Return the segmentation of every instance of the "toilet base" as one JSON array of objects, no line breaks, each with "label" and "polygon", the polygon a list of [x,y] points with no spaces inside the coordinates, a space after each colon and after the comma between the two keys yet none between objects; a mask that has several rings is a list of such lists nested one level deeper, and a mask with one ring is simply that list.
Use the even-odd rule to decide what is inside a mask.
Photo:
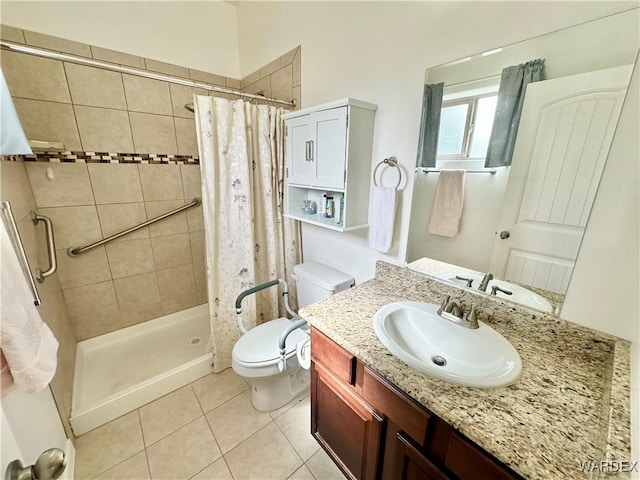
[{"label": "toilet base", "polygon": [[310,381],[309,370],[299,368],[293,374],[279,377],[266,377],[265,379],[255,378],[245,378],[249,383],[251,387],[251,398],[254,408],[260,411],[266,412],[278,409],[290,401],[309,387]]}]

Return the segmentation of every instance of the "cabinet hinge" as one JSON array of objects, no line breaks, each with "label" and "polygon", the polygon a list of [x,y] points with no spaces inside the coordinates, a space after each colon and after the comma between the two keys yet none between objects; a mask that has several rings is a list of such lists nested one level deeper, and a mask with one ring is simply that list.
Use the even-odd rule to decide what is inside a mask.
[{"label": "cabinet hinge", "polygon": [[286,178],[288,178],[289,174],[288,170],[288,166],[286,169]]},{"label": "cabinet hinge", "polygon": [[346,183],[346,176],[347,172],[348,171],[344,170],[344,175],[343,182]]},{"label": "cabinet hinge", "polygon": [[347,112],[346,119],[346,126],[348,129],[349,123],[349,115]]},{"label": "cabinet hinge", "polygon": [[285,126],[285,136],[288,136],[288,126]]}]

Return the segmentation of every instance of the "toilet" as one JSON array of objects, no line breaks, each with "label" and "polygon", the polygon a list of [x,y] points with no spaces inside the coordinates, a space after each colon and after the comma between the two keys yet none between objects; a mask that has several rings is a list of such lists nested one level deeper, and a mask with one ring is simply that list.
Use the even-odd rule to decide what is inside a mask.
[{"label": "toilet", "polygon": [[[309,383],[309,372],[300,367],[296,354],[297,343],[306,341],[309,337],[308,329],[300,328],[292,331],[286,339],[286,366],[280,371],[279,363],[281,359],[278,343],[280,335],[292,322],[286,318],[279,318],[254,327],[241,337],[236,343],[232,351],[232,369],[251,385],[253,406],[260,411],[272,411],[284,405],[308,387]],[[355,284],[354,279],[348,275],[330,267],[316,262],[305,262],[294,267],[297,288],[298,304],[300,308],[323,299],[351,287]]]}]

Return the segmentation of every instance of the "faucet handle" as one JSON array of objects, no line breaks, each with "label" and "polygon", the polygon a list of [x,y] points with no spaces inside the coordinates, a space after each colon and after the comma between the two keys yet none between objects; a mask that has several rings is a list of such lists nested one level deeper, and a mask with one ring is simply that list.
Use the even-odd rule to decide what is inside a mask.
[{"label": "faucet handle", "polygon": [[472,304],[471,307],[470,311],[466,314],[465,319],[471,326],[471,328],[478,328],[477,313],[477,308],[475,304]]},{"label": "faucet handle", "polygon": [[446,295],[446,296],[442,302],[441,305],[437,311],[437,314],[440,315],[444,312],[446,308],[449,303],[450,299],[450,295]]},{"label": "faucet handle", "polygon": [[506,295],[512,295],[513,293],[512,291],[506,290],[503,289],[496,285],[493,285],[491,288],[491,295],[496,296],[497,296],[497,292],[500,292]]},{"label": "faucet handle", "polygon": [[466,281],[466,286],[469,288],[471,288],[473,283],[473,279],[457,275],[456,274],[455,279],[464,281],[465,283]]},{"label": "faucet handle", "polygon": [[477,322],[478,318],[479,318],[480,314],[484,314],[488,318],[492,316],[494,312],[491,310],[478,306],[472,303],[470,311],[466,314],[465,319],[472,322]]}]

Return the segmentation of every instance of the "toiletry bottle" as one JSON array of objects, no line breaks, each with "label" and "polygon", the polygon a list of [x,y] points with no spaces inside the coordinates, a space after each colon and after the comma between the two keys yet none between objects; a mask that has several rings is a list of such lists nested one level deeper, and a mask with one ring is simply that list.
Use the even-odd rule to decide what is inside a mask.
[{"label": "toiletry bottle", "polygon": [[320,198],[320,200],[318,208],[318,213],[320,217],[325,217],[326,215],[326,193],[323,193]]},{"label": "toiletry bottle", "polygon": [[337,222],[336,222],[338,225],[342,224],[343,217],[344,199],[344,194],[340,193],[338,197],[335,201],[335,217],[337,218]]},{"label": "toiletry bottle", "polygon": [[335,209],[335,205],[333,196],[327,196],[326,215],[327,218],[333,218],[334,216]]}]

